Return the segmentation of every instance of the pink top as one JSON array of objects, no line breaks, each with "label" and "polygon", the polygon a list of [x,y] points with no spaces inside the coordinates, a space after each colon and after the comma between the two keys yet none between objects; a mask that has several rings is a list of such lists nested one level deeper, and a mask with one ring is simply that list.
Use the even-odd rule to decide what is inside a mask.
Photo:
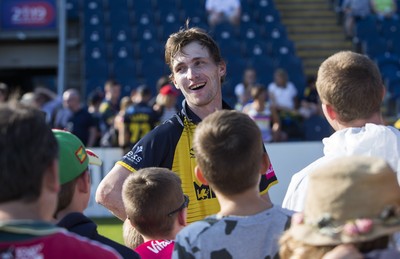
[{"label": "pink top", "polygon": [[142,244],[135,249],[135,253],[136,252],[140,255],[142,259],[169,259],[171,258],[174,246],[174,241],[172,240],[151,240]]}]

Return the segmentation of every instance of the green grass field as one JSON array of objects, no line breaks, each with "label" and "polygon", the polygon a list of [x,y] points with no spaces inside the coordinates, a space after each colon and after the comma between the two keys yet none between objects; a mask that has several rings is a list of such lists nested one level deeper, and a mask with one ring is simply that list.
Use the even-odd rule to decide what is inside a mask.
[{"label": "green grass field", "polygon": [[122,232],[122,228],[123,222],[117,218],[113,217],[114,218],[92,218],[93,222],[94,220],[98,226],[98,232],[102,235],[111,239],[119,243],[124,244],[123,239]]}]

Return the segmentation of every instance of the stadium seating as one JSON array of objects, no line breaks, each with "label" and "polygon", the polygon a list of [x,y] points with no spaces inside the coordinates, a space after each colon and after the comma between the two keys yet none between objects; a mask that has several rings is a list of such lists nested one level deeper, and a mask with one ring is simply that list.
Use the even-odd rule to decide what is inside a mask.
[{"label": "stadium seating", "polygon": [[266,85],[272,81],[273,71],[278,67],[287,68],[291,78],[304,78],[301,62],[296,56],[293,43],[287,35],[285,26],[281,24],[279,11],[275,8],[273,0],[242,0],[242,10],[241,25],[237,28],[227,23],[218,25],[211,31],[207,23],[207,17],[205,9],[205,0],[196,1],[174,0],[150,0],[146,1],[132,0],[90,0],[86,1],[68,0],[70,18],[82,17],[82,55],[85,59],[83,72],[87,87],[92,90],[106,79],[111,77],[121,82],[125,93],[129,93],[128,88],[140,83],[145,83],[154,88],[156,80],[161,76],[169,73],[168,69],[164,63],[164,45],[168,36],[183,26],[186,20],[190,18],[190,25],[200,27],[211,33],[220,46],[221,52],[228,65],[228,73],[224,89],[224,95],[234,103],[234,86],[241,81],[243,70],[247,67],[251,66],[255,68],[262,83]]}]

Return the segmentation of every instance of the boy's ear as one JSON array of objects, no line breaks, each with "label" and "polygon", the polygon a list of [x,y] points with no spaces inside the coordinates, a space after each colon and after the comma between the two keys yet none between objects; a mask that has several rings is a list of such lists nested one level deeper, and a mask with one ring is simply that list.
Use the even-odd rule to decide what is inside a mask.
[{"label": "boy's ear", "polygon": [[178,218],[177,216],[178,221],[181,226],[186,226],[187,224],[187,208],[183,209],[178,212]]},{"label": "boy's ear", "polygon": [[266,173],[270,166],[270,160],[268,155],[265,151],[262,156],[261,163],[261,164],[260,172],[262,175]]},{"label": "boy's ear", "polygon": [[202,184],[207,185],[208,185],[208,181],[205,179],[200,167],[197,165],[194,170],[195,171],[195,175],[196,177]]},{"label": "boy's ear", "polygon": [[90,179],[89,171],[88,170],[83,173],[83,174],[79,176],[79,178],[77,182],[77,186],[80,192],[85,193],[91,192],[90,191],[90,186],[91,188]]},{"label": "boy's ear", "polygon": [[337,115],[333,107],[329,104],[322,104],[324,113],[328,118],[329,119],[333,121],[337,119]]}]

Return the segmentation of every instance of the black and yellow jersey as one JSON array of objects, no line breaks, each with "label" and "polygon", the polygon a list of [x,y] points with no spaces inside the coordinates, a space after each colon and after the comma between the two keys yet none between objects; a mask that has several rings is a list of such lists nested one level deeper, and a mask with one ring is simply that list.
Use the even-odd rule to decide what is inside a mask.
[{"label": "black and yellow jersey", "polygon": [[[182,182],[182,191],[190,197],[190,202],[187,219],[188,223],[203,219],[206,216],[214,214],[218,212],[220,208],[215,195],[209,187],[204,185],[197,180],[194,173],[194,169],[197,164],[195,158],[192,143],[193,136],[196,126],[201,120],[198,116],[194,114],[184,102],[182,110],[168,120],[151,131],[143,138],[117,163],[129,170],[133,172],[142,168],[151,167],[162,167],[167,168],[178,174]],[[260,192],[263,194],[267,192],[270,186],[277,183],[277,179],[272,168],[262,177],[260,184]],[[231,109],[226,103],[223,103],[223,109]]]}]

